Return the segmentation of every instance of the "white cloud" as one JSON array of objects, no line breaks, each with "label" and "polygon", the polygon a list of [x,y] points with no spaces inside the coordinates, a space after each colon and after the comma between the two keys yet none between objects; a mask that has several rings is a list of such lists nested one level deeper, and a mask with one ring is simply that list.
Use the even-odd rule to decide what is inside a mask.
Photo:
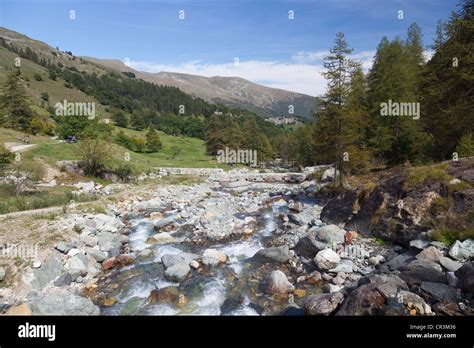
[{"label": "white cloud", "polygon": [[292,56],[292,60],[293,60],[299,63],[308,63],[321,62],[325,56],[326,56],[331,52],[327,51],[318,51],[314,52],[308,51],[300,51],[298,52]]},{"label": "white cloud", "polygon": [[200,61],[191,61],[179,64],[172,65],[160,64],[148,62],[130,60],[127,65],[128,65],[136,70],[156,73],[161,71],[176,72],[210,77],[214,76],[233,77],[239,77],[270,87],[278,88],[310,95],[314,96],[324,94],[326,83],[321,73],[324,69],[321,65],[286,63],[274,61],[260,61],[256,60],[242,61],[236,67],[233,63],[221,64],[207,64]]},{"label": "white cloud", "polygon": [[[199,60],[185,62],[177,64],[164,64],[142,61],[127,61],[127,65],[136,70],[157,73],[162,71],[183,73],[210,77],[214,76],[233,77],[240,77],[262,85],[315,96],[325,94],[326,82],[321,73],[325,70],[322,64],[322,58],[329,53],[326,51],[308,52],[310,51],[301,51],[292,56],[292,62],[264,61],[255,60],[241,61],[236,66],[232,63],[216,64],[208,64]],[[373,55],[376,51],[362,51],[353,55],[353,58],[361,60],[365,71],[371,67]]]}]

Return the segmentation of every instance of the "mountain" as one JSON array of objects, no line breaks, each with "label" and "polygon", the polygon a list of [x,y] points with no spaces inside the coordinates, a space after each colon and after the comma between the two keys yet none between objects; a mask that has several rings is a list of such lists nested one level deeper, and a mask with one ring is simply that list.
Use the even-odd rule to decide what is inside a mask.
[{"label": "mountain", "polygon": [[[35,88],[45,88],[44,83],[37,83],[34,78],[34,73],[48,73],[43,68],[34,64],[35,59],[39,64],[43,61],[89,73],[94,73],[100,76],[109,71],[122,72],[129,72],[135,74],[136,78],[158,85],[171,86],[176,87],[186,93],[202,99],[208,102],[249,110],[263,117],[275,117],[288,115],[290,105],[294,105],[294,114],[307,118],[311,118],[312,112],[316,109],[318,98],[298,93],[263,86],[238,77],[208,77],[170,72],[149,73],[135,70],[118,60],[99,59],[91,57],[75,57],[72,52],[59,50],[50,46],[43,42],[32,39],[27,36],[5,28],[0,28],[0,38],[20,48],[35,57],[25,62],[27,77],[31,77],[30,84],[32,95],[38,99],[42,91]],[[50,87],[54,90],[50,94],[52,101],[61,100],[63,94],[61,81],[49,81]],[[5,62],[5,66],[11,66],[14,61],[15,55],[1,47],[0,59]],[[3,72],[0,68],[0,80],[3,80]],[[77,93],[73,90],[68,91],[72,94]]]},{"label": "mountain", "polygon": [[118,60],[100,59],[89,57],[81,57],[85,60],[122,72],[131,72],[135,74],[137,78],[160,85],[165,85],[177,87],[187,93],[203,99],[210,102],[219,103],[224,105],[242,108],[252,111],[263,117],[275,117],[288,115],[289,105],[294,105],[294,114],[308,118],[312,117],[312,112],[316,109],[317,98],[303,94],[263,86],[244,79],[239,77],[207,77],[195,75],[171,72],[149,73],[135,70]]}]

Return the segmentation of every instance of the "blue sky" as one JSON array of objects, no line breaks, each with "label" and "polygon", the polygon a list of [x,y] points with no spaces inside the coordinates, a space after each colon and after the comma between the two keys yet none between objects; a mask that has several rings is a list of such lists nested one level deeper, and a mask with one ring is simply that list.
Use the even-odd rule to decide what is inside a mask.
[{"label": "blue sky", "polygon": [[[119,0],[0,0],[0,26],[15,30],[64,50],[69,50],[78,55],[125,60],[134,68],[151,72],[174,71],[205,75],[238,76],[266,85],[314,95],[323,93],[325,85],[320,73],[322,69],[321,59],[332,45],[336,32],[343,31],[357,58],[361,59],[368,69],[374,51],[382,36],[394,37],[398,35],[403,37],[409,24],[415,21],[423,28],[425,44],[431,44],[437,19],[447,19],[452,10],[456,10],[457,0],[212,0],[165,1]],[[404,20],[398,19],[398,10],[404,10]],[[75,11],[75,19],[70,19],[70,10]],[[294,11],[294,19],[289,19],[289,10]],[[180,10],[184,11],[184,19],[179,18]]]}]

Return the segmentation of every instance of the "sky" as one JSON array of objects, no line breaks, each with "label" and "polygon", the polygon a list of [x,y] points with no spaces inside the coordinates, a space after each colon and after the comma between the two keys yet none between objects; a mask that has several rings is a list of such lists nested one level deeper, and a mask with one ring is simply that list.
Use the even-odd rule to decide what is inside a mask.
[{"label": "sky", "polygon": [[[316,96],[324,93],[326,84],[321,74],[323,70],[322,59],[332,46],[337,32],[344,32],[355,57],[361,61],[365,69],[369,69],[377,46],[384,35],[390,38],[399,36],[403,38],[409,25],[415,21],[423,30],[425,46],[432,43],[438,19],[446,20],[452,11],[456,11],[458,0],[190,0],[184,1],[174,0],[0,0],[0,25],[79,56],[90,56],[98,58],[119,59],[135,69],[150,72],[169,71],[208,76],[238,76],[263,85]],[[403,19],[399,18],[399,11],[403,11]]]}]

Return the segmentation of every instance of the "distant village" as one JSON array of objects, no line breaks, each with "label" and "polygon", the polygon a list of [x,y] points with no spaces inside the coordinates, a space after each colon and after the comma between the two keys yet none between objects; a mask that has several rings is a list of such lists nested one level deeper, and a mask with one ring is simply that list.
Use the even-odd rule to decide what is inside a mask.
[{"label": "distant village", "polygon": [[294,117],[287,117],[283,116],[281,117],[269,118],[265,119],[265,121],[270,122],[276,125],[286,125],[299,124],[303,124]]}]

